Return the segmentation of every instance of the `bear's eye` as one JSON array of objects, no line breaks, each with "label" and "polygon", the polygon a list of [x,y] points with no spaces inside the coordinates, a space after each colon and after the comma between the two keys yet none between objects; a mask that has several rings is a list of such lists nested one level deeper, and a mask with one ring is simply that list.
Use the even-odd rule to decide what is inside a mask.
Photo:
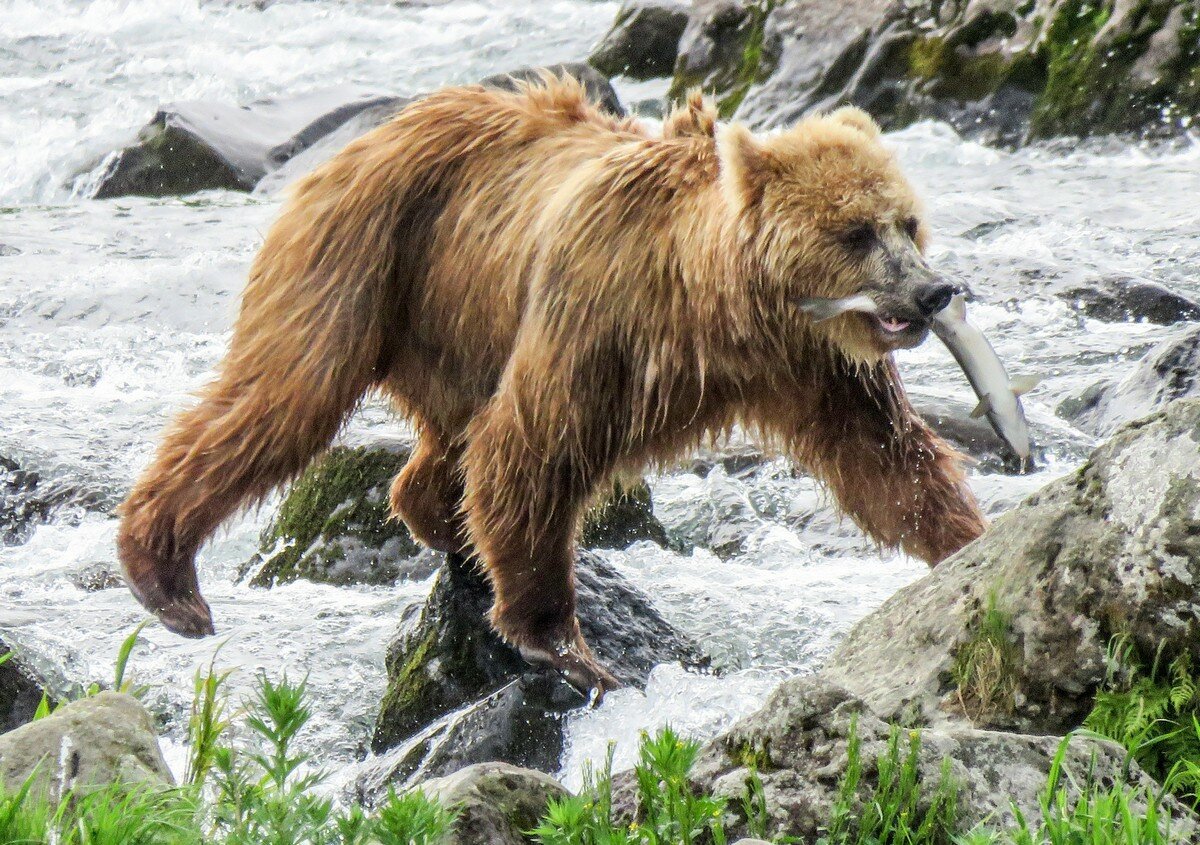
[{"label": "bear's eye", "polygon": [[919,221],[914,217],[909,217],[904,222],[903,226],[905,232],[909,239],[914,241],[917,239],[919,228]]},{"label": "bear's eye", "polygon": [[874,230],[868,223],[853,225],[840,236],[840,244],[849,251],[855,253],[865,253],[876,243],[876,235]]}]

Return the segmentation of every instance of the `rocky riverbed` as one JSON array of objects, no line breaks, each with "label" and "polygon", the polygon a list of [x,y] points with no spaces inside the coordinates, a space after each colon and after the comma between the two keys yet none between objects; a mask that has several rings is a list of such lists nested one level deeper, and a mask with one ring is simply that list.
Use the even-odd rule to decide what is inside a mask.
[{"label": "rocky riverbed", "polygon": [[[974,400],[946,351],[933,343],[899,357],[915,405],[950,439],[977,459],[970,481],[997,524],[994,541],[927,577],[923,564],[875,550],[834,514],[811,478],[739,436],[649,477],[589,524],[582,578],[599,599],[593,627],[614,629],[610,647],[635,684],[588,711],[552,680],[529,672],[470,615],[487,601],[472,573],[419,548],[382,514],[384,484],[406,455],[409,433],[376,402],[359,411],[334,454],[289,494],[236,521],[203,552],[200,566],[238,691],[247,691],[256,669],[309,675],[316,717],[304,745],[335,772],[334,793],[367,797],[389,782],[409,783],[487,758],[538,766],[577,788],[583,764],[616,740],[618,767],[630,763],[639,730],[667,723],[715,742],[706,758],[705,787],[740,776],[722,749],[781,729],[752,716],[781,681],[828,667],[818,680],[788,682],[771,706],[802,721],[807,707],[910,721],[965,767],[988,747],[1036,769],[1046,749],[1013,731],[1061,733],[1075,725],[1097,682],[1097,653],[1120,619],[1138,618],[1147,643],[1191,630],[1186,598],[1163,623],[1148,578],[1194,565],[1187,519],[1193,461],[1186,438],[1192,406],[1120,435],[1123,425],[1195,394],[1200,155],[1189,133],[1195,102],[1196,12],[1188,3],[1046,3],[736,2],[451,2],[406,4],[129,2],[118,6],[13,3],[0,43],[0,221],[0,640],[20,655],[0,670],[0,728],[26,721],[42,688],[61,699],[109,677],[119,642],[143,616],[114,574],[112,510],[150,455],[159,427],[206,380],[220,356],[250,260],[288,182],[421,93],[446,83],[504,79],[527,67],[571,63],[608,107],[660,115],[667,94],[705,84],[728,116],[768,130],[811,110],[848,100],[873,110],[930,209],[934,262],[972,291],[971,312],[1013,371],[1043,376],[1026,402],[1039,452],[1034,473],[1015,476],[991,430],[967,416]],[[1009,719],[971,725],[949,710],[943,669],[981,597],[960,593],[985,570],[1011,586],[1028,668]],[[192,672],[210,661],[218,643],[182,641],[152,626],[133,657],[170,766],[178,771]],[[779,817],[800,825],[812,793],[778,796]],[[1075,623],[1066,631],[1040,616],[1049,590]],[[926,621],[897,638],[891,615],[918,607]],[[815,726],[836,746],[846,727],[838,715]],[[808,764],[783,752],[775,765],[796,779]],[[1158,533],[1106,518],[1132,513]],[[1105,442],[1081,477],[1073,474]]]}]

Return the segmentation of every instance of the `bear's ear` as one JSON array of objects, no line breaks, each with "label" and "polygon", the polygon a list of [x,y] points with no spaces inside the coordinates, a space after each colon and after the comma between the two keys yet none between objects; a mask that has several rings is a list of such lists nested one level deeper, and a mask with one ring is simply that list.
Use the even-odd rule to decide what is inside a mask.
[{"label": "bear's ear", "polygon": [[880,135],[880,128],[876,122],[868,113],[861,109],[853,106],[844,106],[828,114],[829,119],[851,128],[857,129],[873,139]]},{"label": "bear's ear", "polygon": [[761,199],[764,190],[778,166],[773,154],[764,147],[746,127],[740,124],[731,124],[722,131],[719,138],[720,157],[723,182],[728,195],[738,208],[753,206]]}]

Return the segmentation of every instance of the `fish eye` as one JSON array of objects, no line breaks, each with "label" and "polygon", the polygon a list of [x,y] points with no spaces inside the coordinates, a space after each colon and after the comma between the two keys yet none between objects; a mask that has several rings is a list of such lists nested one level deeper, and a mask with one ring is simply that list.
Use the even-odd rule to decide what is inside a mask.
[{"label": "fish eye", "polygon": [[903,226],[905,233],[910,240],[916,241],[919,229],[919,222],[916,217],[909,217],[904,221]]},{"label": "fish eye", "polygon": [[841,234],[839,241],[844,248],[853,253],[861,254],[866,252],[876,243],[876,234],[872,226],[866,223],[859,223],[851,226]]}]

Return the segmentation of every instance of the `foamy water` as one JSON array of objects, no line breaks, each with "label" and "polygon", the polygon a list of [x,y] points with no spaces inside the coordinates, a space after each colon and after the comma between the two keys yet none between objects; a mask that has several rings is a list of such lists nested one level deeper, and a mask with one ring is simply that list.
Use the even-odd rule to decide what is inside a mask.
[{"label": "foamy water", "polygon": [[[573,0],[413,4],[300,2],[269,5],[169,0],[82,3],[9,1],[0,45],[0,454],[86,493],[93,508],[65,508],[21,545],[0,548],[0,635],[18,645],[63,686],[108,680],[119,642],[144,615],[123,589],[86,593],[74,583],[80,572],[114,562],[112,507],[150,456],[160,427],[207,378],[222,353],[250,259],[277,210],[276,200],[217,191],[180,199],[91,201],[72,194],[79,172],[134,135],[162,101],[201,97],[233,103],[349,82],[403,95],[528,64],[581,59],[615,16],[617,4]],[[1199,296],[1200,153],[1193,147],[1154,153],[1131,146],[1064,153],[995,151],[962,141],[943,125],[922,124],[888,138],[928,201],[936,242],[932,260],[979,295],[970,311],[1013,372],[1042,374],[1042,387],[1025,399],[1035,435],[1051,432],[1062,445],[1032,477],[975,474],[971,481],[991,513],[999,513],[1080,461],[1091,441],[1054,417],[1056,404],[1102,376],[1125,373],[1144,349],[1170,331],[1158,326],[1083,320],[1054,292],[1107,275],[1135,275]],[[660,666],[645,693],[620,690],[596,710],[572,716],[563,776],[577,784],[582,763],[616,739],[618,763],[630,761],[638,730],[670,721],[690,733],[707,737],[756,707],[780,678],[817,667],[849,625],[924,571],[923,563],[880,553],[849,524],[836,520],[820,490],[780,460],[748,474],[672,472],[652,480],[660,515],[676,535],[694,537],[737,518],[741,550],[727,561],[702,548],[685,555],[644,544],[609,555],[622,572],[654,596],[666,616],[701,643],[725,674],[711,678]],[[273,504],[228,526],[200,556],[201,575],[221,633],[217,640],[185,641],[152,625],[132,661],[138,680],[154,688],[147,703],[164,717],[171,758],[177,761],[192,673],[219,652],[218,665],[237,668],[235,691],[246,692],[257,670],[309,677],[316,716],[306,746],[345,780],[365,748],[384,683],[383,654],[403,608],[423,598],[429,583],[344,589],[299,583],[263,592],[233,583],[237,569],[254,551]],[[969,387],[945,350],[934,342],[902,356],[901,367],[913,393],[969,399]],[[381,406],[371,404],[353,423],[355,435],[402,429]]]}]

